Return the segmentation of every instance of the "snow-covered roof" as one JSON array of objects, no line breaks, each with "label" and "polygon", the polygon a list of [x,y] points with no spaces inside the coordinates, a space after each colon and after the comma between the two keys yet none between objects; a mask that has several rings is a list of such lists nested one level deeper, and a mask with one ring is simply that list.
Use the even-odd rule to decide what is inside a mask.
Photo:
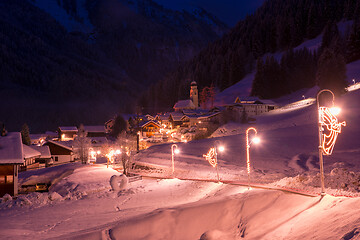
[{"label": "snow-covered roof", "polygon": [[164,121],[162,120],[168,120],[170,116],[170,113],[164,113],[166,114],[157,115],[160,119],[160,120]]},{"label": "snow-covered roof", "polygon": [[34,157],[38,157],[42,155],[41,154],[40,152],[36,150],[31,147],[24,144],[23,143],[23,148],[24,158],[26,159]]},{"label": "snow-covered roof", "polygon": [[50,151],[49,146],[43,145],[45,146],[40,146],[30,145],[30,147],[39,152],[40,152],[41,155],[40,158],[51,158],[51,154]]},{"label": "snow-covered roof", "polygon": [[44,138],[46,138],[47,135],[45,134],[30,134],[30,139],[33,140],[38,140]]},{"label": "snow-covered roof", "polygon": [[142,123],[140,127],[142,128],[151,123],[155,124],[156,126],[161,127],[160,124],[155,121],[151,120],[150,121],[146,121],[143,123]]},{"label": "snow-covered roof", "polygon": [[210,118],[215,116],[221,113],[222,112],[217,112],[213,113],[207,114],[206,115],[198,117],[199,120],[204,119]]},{"label": "snow-covered roof", "polygon": [[173,112],[169,114],[171,115],[171,116],[174,121],[181,121],[181,118],[185,115],[183,113],[177,112]]},{"label": "snow-covered roof", "polygon": [[203,115],[209,112],[208,110],[202,109],[183,109],[182,112],[186,115],[190,116],[191,115]]},{"label": "snow-covered roof", "polygon": [[73,141],[57,141],[49,140],[46,142],[51,143],[64,148],[72,151],[72,147]]},{"label": "snow-covered roof", "polygon": [[97,125],[99,126],[84,126],[84,130],[89,133],[90,132],[105,133],[105,126],[101,125]]},{"label": "snow-covered roof", "polygon": [[5,136],[1,136],[0,139],[0,164],[21,164],[24,162],[23,157],[23,146],[21,136],[22,135],[18,132],[10,132]]},{"label": "snow-covered roof", "polygon": [[77,127],[73,126],[60,126],[59,128],[61,132],[71,132],[75,131],[76,132],[78,131]]},{"label": "snow-covered roof", "polygon": [[192,101],[193,100],[187,99],[189,100],[180,100],[175,104],[173,108],[176,109],[184,109],[186,108],[191,109],[195,109],[196,107]]}]

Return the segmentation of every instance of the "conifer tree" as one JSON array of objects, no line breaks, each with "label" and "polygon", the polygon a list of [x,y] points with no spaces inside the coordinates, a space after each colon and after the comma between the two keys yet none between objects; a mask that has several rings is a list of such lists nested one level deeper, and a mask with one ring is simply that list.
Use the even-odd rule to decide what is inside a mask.
[{"label": "conifer tree", "polygon": [[343,93],[346,86],[347,86],[346,77],[346,65],[343,55],[336,55],[333,50],[326,48],[321,55],[318,62],[318,66],[316,78],[317,84],[321,89],[325,89],[324,88],[332,90],[334,93],[339,94]]},{"label": "conifer tree", "polygon": [[25,123],[24,123],[21,130],[22,143],[29,146],[31,144],[30,133],[28,125]]}]

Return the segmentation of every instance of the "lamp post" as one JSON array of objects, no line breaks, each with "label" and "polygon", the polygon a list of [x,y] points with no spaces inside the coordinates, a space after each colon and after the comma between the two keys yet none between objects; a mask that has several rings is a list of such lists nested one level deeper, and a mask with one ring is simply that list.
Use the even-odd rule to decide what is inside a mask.
[{"label": "lamp post", "polygon": [[[260,141],[260,139],[256,137],[257,133],[257,130],[253,127],[251,127],[246,130],[246,146],[247,160],[247,164],[248,182],[248,189],[250,189],[250,153],[249,155],[250,146],[252,142],[257,143],[261,142]],[[255,136],[249,144],[249,131],[252,130],[255,132]]]},{"label": "lamp post", "polygon": [[355,83],[355,79],[352,79],[353,83],[354,85]]},{"label": "lamp post", "polygon": [[174,155],[179,153],[179,150],[176,144],[172,144],[171,147],[172,157],[171,161],[172,159],[172,174],[174,174],[175,167],[174,166]]},{"label": "lamp post", "polygon": [[[327,155],[331,155],[334,146],[338,135],[341,131],[341,126],[346,126],[346,121],[338,123],[338,119],[334,116],[340,112],[340,108],[334,107],[334,102],[335,98],[334,94],[331,90],[327,89],[323,89],[317,93],[317,99],[318,121],[318,127],[319,147],[318,145],[319,153],[320,176],[321,186],[321,195],[325,195],[324,177],[324,173],[323,154]],[[320,107],[319,98],[322,92],[329,92],[332,97],[332,108],[324,107]],[[323,134],[324,129],[323,127],[324,125],[329,132],[328,134]]]}]

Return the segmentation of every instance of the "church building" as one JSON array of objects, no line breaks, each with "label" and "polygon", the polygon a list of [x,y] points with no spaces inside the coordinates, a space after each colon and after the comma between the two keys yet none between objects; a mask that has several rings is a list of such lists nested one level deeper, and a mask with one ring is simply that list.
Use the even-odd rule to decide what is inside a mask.
[{"label": "church building", "polygon": [[180,100],[175,104],[173,108],[177,112],[181,111],[185,109],[198,109],[199,107],[199,101],[197,83],[194,81],[191,82],[190,95],[190,99],[184,100]]}]

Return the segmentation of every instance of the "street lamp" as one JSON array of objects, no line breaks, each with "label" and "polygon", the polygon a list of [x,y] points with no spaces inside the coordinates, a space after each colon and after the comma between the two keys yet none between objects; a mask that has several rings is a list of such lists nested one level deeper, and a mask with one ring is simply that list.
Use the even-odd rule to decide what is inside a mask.
[{"label": "street lamp", "polygon": [[[255,143],[256,144],[260,142],[260,140],[257,136],[257,130],[253,127],[251,127],[246,130],[246,146],[247,160],[247,164],[248,182],[248,189],[250,189],[250,159],[249,152],[251,143]],[[254,136],[249,144],[249,137],[248,137],[250,129],[251,131],[252,129],[255,133],[255,138]]]},{"label": "street lamp", "polygon": [[355,79],[352,79],[353,83],[354,85],[355,83]]},{"label": "street lamp", "polygon": [[223,152],[225,150],[224,146],[220,145],[221,146],[216,147],[218,142],[219,143],[221,142],[218,140],[217,139],[214,143],[215,154],[216,162],[216,168],[218,180],[219,183],[220,181],[218,169],[218,164],[217,149],[219,152]]},{"label": "street lamp", "polygon": [[[337,107],[334,107],[334,103],[335,97],[332,91],[326,89],[322,89],[324,90],[319,91],[317,95],[318,122],[319,147],[318,145],[319,153],[320,176],[321,184],[321,195],[325,195],[324,176],[323,155],[331,155],[338,135],[341,131],[341,126],[347,126],[345,121],[339,123],[335,115],[339,114],[341,109]],[[320,107],[319,101],[319,97],[322,92],[327,92],[331,93],[332,97],[332,108],[324,107]],[[328,134],[322,133],[326,130]],[[322,127],[326,127],[326,129]]]},{"label": "street lamp", "polygon": [[180,152],[176,144],[172,144],[171,146],[172,158],[172,174],[174,174],[175,167],[174,166],[174,155],[179,153]]}]

